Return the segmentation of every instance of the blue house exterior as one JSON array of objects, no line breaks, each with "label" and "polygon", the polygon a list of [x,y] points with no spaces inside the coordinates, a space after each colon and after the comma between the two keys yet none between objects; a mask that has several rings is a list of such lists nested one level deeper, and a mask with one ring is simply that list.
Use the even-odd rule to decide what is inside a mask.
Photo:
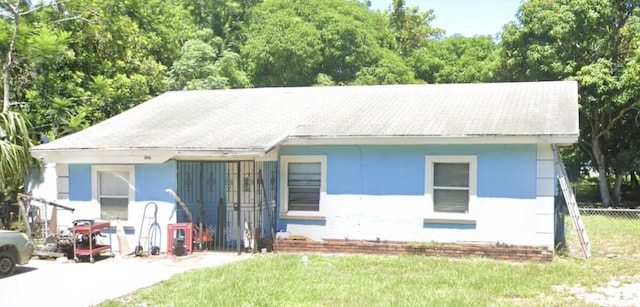
[{"label": "blue house exterior", "polygon": [[[33,190],[35,194],[64,203],[77,209],[73,216],[58,215],[60,225],[82,218],[107,219],[125,226],[130,245],[136,245],[145,234],[145,206],[153,202],[158,208],[155,218],[164,231],[172,223],[189,222],[206,227],[212,237],[209,245],[221,248],[257,248],[261,239],[271,239],[275,236],[300,235],[317,240],[338,239],[505,244],[554,248],[554,205],[555,183],[552,144],[570,144],[578,138],[576,82],[525,83],[258,89],[167,93],[88,129],[32,149],[32,155],[46,163],[43,182]],[[165,238],[172,235],[164,232],[160,241],[161,252],[170,249]],[[191,214],[191,221],[179,202],[167,190],[175,192]]]},{"label": "blue house exterior", "polygon": [[[385,145],[303,146],[283,147],[280,151],[281,172],[288,158],[315,156],[326,157],[326,189],[321,196],[319,212],[300,212],[292,214],[283,205],[284,198],[280,197],[278,229],[319,238],[340,238],[421,242],[456,242],[503,243],[553,247],[553,213],[554,179],[552,155],[550,147],[536,144],[499,144],[455,145],[436,144],[424,145],[389,146]],[[475,174],[467,213],[441,213],[433,210],[432,191],[428,185],[431,159],[446,159],[453,157],[462,157],[474,162]],[[281,180],[281,196],[285,193],[284,184]]]}]

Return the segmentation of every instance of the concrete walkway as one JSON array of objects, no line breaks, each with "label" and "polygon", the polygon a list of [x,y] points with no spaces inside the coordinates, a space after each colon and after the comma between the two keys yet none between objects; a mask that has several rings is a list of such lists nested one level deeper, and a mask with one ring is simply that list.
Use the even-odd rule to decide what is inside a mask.
[{"label": "concrete walkway", "polygon": [[87,262],[77,263],[71,261],[67,263],[59,263],[54,260],[46,260],[32,259],[27,266],[18,266],[14,275],[0,279],[0,306],[48,306],[52,307],[61,306],[90,306],[98,304],[106,300],[121,297],[138,289],[150,286],[158,282],[169,279],[174,274],[200,268],[219,266],[228,263],[250,258],[251,254],[213,253],[204,252],[182,257],[166,256],[162,255],[158,256],[140,258],[132,257],[121,257],[101,259],[92,264]]}]

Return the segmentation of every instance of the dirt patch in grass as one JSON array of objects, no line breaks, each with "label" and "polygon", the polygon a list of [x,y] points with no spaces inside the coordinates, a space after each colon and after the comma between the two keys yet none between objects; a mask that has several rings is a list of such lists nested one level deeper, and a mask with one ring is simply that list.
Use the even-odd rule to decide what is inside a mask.
[{"label": "dirt patch in grass", "polygon": [[640,302],[640,275],[634,276],[622,276],[615,280],[608,282],[605,286],[595,287],[587,287],[579,285],[575,285],[571,286],[567,285],[553,286],[556,290],[570,294],[589,303],[595,304],[601,306],[637,306],[638,302]]}]

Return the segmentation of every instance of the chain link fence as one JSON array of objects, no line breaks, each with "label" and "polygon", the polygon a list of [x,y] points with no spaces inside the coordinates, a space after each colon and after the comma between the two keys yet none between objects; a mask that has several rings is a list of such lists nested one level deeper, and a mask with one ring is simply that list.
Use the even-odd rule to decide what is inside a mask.
[{"label": "chain link fence", "polygon": [[[640,210],[634,209],[581,208],[579,209],[590,244],[592,257],[607,257],[611,258],[618,257],[640,257]],[[575,230],[568,213],[565,219],[565,228],[566,252],[571,256],[579,258],[585,258],[582,250]]]}]

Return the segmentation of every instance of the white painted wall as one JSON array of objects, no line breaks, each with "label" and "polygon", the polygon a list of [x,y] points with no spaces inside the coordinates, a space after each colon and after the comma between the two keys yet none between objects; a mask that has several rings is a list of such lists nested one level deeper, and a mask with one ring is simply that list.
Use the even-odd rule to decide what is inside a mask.
[{"label": "white painted wall", "polygon": [[287,224],[287,231],[292,234],[301,234],[316,238],[323,238],[377,240],[390,240],[416,242],[453,242],[502,243],[520,245],[553,247],[553,235],[550,242],[539,234],[540,229],[548,229],[553,233],[553,216],[537,215],[537,207],[553,205],[553,199],[535,199],[531,200],[496,198],[477,198],[472,205],[478,208],[474,216],[476,223],[475,229],[436,228],[424,227],[423,221],[428,215],[424,205],[428,200],[423,196],[378,196],[356,195],[324,195],[322,201],[320,215],[326,217],[326,225],[306,225],[291,223]]},{"label": "white painted wall", "polygon": [[[52,163],[46,163],[39,168],[35,167],[31,168],[29,175],[25,179],[25,189],[24,193],[53,202],[63,204],[59,199],[61,190],[66,193],[66,198],[68,198],[68,172],[65,173],[66,168]],[[42,220],[50,220],[54,212],[55,208],[33,200],[30,204],[39,208],[40,216]]]},{"label": "white painted wall", "polygon": [[39,168],[34,167],[30,171],[29,175],[25,180],[25,192],[29,194],[49,200],[55,200],[57,197],[57,177],[56,164],[48,163]]},{"label": "white painted wall", "polygon": [[555,217],[554,206],[554,199],[556,182],[555,173],[555,165],[553,159],[553,153],[550,144],[537,144],[537,176],[536,180],[537,186],[537,203],[535,207],[535,224],[536,230],[535,241],[537,245],[554,246],[554,229],[555,231],[554,222]]}]

